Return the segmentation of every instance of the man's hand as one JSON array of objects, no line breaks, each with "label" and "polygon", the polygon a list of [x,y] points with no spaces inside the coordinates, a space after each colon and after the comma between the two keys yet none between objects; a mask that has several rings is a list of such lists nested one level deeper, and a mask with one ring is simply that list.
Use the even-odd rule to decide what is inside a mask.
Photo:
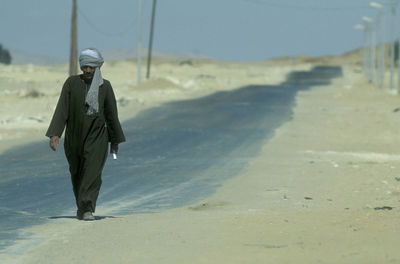
[{"label": "man's hand", "polygon": [[112,154],[113,153],[117,154],[118,152],[118,144],[112,143],[110,145],[110,153]]},{"label": "man's hand", "polygon": [[50,139],[50,148],[54,151],[56,151],[56,149],[59,144],[59,137],[57,136],[52,136]]}]

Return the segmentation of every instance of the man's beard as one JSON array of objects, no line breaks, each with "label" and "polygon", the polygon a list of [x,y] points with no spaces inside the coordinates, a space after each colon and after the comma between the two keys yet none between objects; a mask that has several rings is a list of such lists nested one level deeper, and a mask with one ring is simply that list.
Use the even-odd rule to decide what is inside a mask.
[{"label": "man's beard", "polygon": [[84,72],[83,74],[83,78],[88,81],[92,80],[92,79],[94,75],[94,73],[88,73]]}]

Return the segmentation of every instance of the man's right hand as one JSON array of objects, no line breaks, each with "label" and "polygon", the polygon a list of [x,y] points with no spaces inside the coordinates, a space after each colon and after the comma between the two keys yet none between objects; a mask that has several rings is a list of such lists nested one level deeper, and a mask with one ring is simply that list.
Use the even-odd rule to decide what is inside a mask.
[{"label": "man's right hand", "polygon": [[52,136],[50,139],[50,148],[54,151],[56,151],[56,149],[59,144],[59,137],[57,136]]}]

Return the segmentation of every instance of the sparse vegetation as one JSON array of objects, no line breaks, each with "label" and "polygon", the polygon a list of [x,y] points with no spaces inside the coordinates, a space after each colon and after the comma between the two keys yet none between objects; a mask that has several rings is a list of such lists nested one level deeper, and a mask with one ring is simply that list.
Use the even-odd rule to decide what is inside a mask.
[{"label": "sparse vegetation", "polygon": [[182,61],[178,64],[181,66],[186,65],[193,66],[193,64],[192,60],[186,60]]},{"label": "sparse vegetation", "polygon": [[36,98],[43,96],[45,95],[41,92],[34,89],[29,90],[26,94],[25,97]]},{"label": "sparse vegetation", "polygon": [[12,59],[10,53],[6,48],[5,50],[1,44],[0,45],[0,63],[7,64],[11,64]]}]

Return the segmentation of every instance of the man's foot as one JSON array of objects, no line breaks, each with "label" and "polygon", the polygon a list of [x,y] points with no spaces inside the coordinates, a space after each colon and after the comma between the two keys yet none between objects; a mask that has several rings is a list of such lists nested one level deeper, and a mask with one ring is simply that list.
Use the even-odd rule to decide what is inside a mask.
[{"label": "man's foot", "polygon": [[89,212],[85,212],[82,217],[82,220],[86,221],[90,221],[95,220],[95,218],[92,213],[93,212],[87,211]]},{"label": "man's foot", "polygon": [[83,212],[78,210],[77,213],[76,217],[78,220],[82,220],[83,218]]}]

